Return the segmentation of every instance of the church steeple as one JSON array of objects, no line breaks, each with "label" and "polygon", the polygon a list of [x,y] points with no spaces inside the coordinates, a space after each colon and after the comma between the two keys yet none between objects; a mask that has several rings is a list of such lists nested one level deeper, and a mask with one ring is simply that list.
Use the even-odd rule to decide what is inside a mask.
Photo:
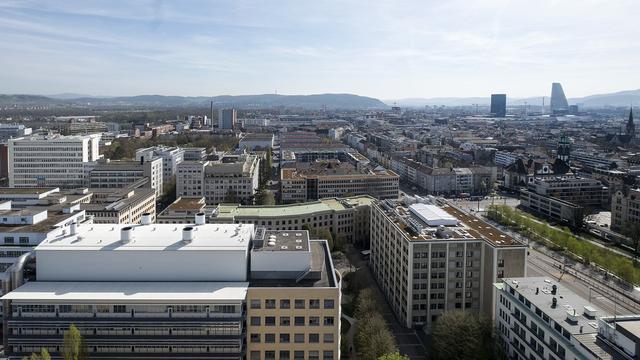
[{"label": "church steeple", "polygon": [[635,134],[635,126],[633,116],[632,108],[631,106],[628,121],[626,126],[627,134],[628,135],[629,135],[633,138]]}]

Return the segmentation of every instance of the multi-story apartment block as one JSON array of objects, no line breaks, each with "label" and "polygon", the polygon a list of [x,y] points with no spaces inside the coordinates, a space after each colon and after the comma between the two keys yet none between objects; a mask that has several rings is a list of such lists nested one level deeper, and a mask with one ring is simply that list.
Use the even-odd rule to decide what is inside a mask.
[{"label": "multi-story apartment block", "polygon": [[408,328],[422,328],[429,333],[433,324],[445,311],[460,310],[492,317],[495,304],[495,293],[492,285],[498,279],[511,276],[525,276],[527,250],[526,246],[474,216],[467,214],[447,203],[440,205],[430,204],[423,202],[413,203],[389,200],[376,202],[372,205],[370,238],[371,242],[370,266],[377,281],[398,319]]},{"label": "multi-story apartment block", "polygon": [[196,196],[205,197],[207,205],[213,205],[225,202],[231,202],[249,204],[253,203],[253,198],[258,188],[259,174],[259,158],[254,155],[238,155],[230,156],[226,155],[218,161],[192,162],[186,162],[179,165],[176,180],[177,185],[176,190],[178,197],[186,196],[191,197]]},{"label": "multi-story apartment block", "polygon": [[496,284],[498,300],[496,304],[495,323],[500,342],[510,359],[545,360],[574,359],[586,360],[609,359],[636,359],[640,352],[640,339],[637,328],[640,323],[640,316],[634,315],[618,316],[608,316],[587,300],[566,288],[555,280],[541,277],[506,278]]},{"label": "multi-story apartment block", "polygon": [[613,195],[611,203],[611,223],[610,228],[614,231],[621,232],[625,231],[628,225],[640,223],[640,189],[624,189],[617,192]]},{"label": "multi-story apartment block", "polygon": [[163,160],[157,157],[146,161],[142,159],[139,161],[108,161],[99,163],[90,171],[89,178],[89,187],[100,189],[113,189],[129,187],[133,184],[144,179],[148,179],[148,186],[154,190],[158,198],[163,195]]},{"label": "multi-story apartment block", "polygon": [[[63,334],[73,322],[84,336],[89,356],[94,359],[250,359],[322,358],[340,359],[340,277],[334,270],[326,240],[309,240],[307,231],[272,232],[249,225],[223,224],[205,224],[203,217],[197,215],[195,224],[187,224],[177,231],[174,224],[150,224],[147,218],[141,225],[110,225],[74,226],[71,232],[43,242],[35,249],[36,279],[25,284],[10,282],[4,286],[17,287],[3,297],[4,313],[4,350],[9,359],[18,359],[44,347],[55,357],[60,356],[63,345]],[[12,279],[20,280],[20,267],[13,267]]]},{"label": "multi-story apartment block", "polygon": [[99,192],[107,192],[106,196],[94,196],[95,200],[88,204],[81,204],[81,209],[85,210],[88,215],[93,217],[93,222],[97,224],[103,224],[107,223],[116,224],[137,224],[141,222],[143,215],[147,214],[153,223],[156,219],[156,194],[154,189],[143,188],[133,189],[125,188],[119,191],[121,189],[92,189],[94,195]]},{"label": "multi-story apartment block", "polygon": [[85,186],[87,169],[99,158],[99,148],[100,134],[81,136],[49,136],[17,138],[8,140],[8,170],[10,187],[51,187],[74,188]]},{"label": "multi-story apartment block", "polygon": [[539,195],[556,198],[576,204],[585,207],[600,208],[606,205],[609,201],[607,188],[602,185],[601,181],[595,179],[575,176],[564,176],[560,177],[532,178],[527,185],[528,190],[532,191]]},{"label": "multi-story apartment block", "polygon": [[520,157],[518,154],[506,151],[496,151],[494,155],[494,163],[495,165],[503,168],[508,166],[514,163]]},{"label": "multi-story apartment block", "polygon": [[163,182],[166,183],[170,182],[173,177],[176,174],[177,166],[184,161],[184,157],[185,153],[184,149],[176,147],[157,146],[155,147],[144,148],[136,150],[135,160],[140,161],[142,160],[147,162],[155,158],[161,158],[163,164],[162,168],[163,172]]},{"label": "multi-story apartment block", "polygon": [[398,197],[399,191],[399,176],[392,171],[383,168],[369,169],[356,169],[352,164],[332,160],[310,163],[298,163],[296,168],[282,168],[281,173],[281,198],[283,203],[304,202],[326,198],[367,195],[380,199],[394,199]]}]

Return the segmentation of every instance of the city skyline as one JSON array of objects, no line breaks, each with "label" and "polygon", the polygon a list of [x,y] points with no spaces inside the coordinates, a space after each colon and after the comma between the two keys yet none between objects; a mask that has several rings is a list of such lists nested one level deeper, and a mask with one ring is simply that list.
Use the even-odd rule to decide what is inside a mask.
[{"label": "city skyline", "polygon": [[262,4],[245,1],[215,4],[192,2],[179,6],[166,2],[110,3],[109,9],[98,3],[52,3],[4,1],[0,3],[0,28],[4,33],[0,47],[7,55],[0,62],[5,74],[1,93],[57,94],[72,93],[109,96],[147,94],[176,95],[200,95],[278,93],[284,94],[351,93],[383,99],[453,96],[486,96],[490,93],[505,92],[510,97],[525,97],[549,94],[549,83],[560,82],[567,86],[567,94],[576,97],[638,88],[639,75],[629,70],[640,58],[637,48],[638,30],[625,17],[640,10],[640,5],[631,1],[607,2],[595,0],[587,2],[567,1],[543,1],[531,6],[515,2],[455,1],[444,4],[413,2],[400,4],[384,1],[372,4],[356,1],[345,4],[331,1],[320,4],[289,2]]}]

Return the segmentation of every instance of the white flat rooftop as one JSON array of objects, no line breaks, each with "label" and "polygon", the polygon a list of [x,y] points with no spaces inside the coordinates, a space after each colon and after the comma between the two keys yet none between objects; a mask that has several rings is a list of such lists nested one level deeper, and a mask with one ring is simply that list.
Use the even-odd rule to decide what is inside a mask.
[{"label": "white flat rooftop", "polygon": [[409,205],[409,210],[428,225],[431,226],[438,226],[442,225],[447,226],[456,226],[459,220],[439,207],[435,205],[419,203],[415,204]]},{"label": "white flat rooftop", "polygon": [[[42,242],[36,247],[36,251],[59,250],[88,250],[99,251],[122,250],[168,251],[207,250],[226,250],[247,251],[254,232],[254,226],[250,224],[205,224],[201,225],[185,224],[161,224],[139,225],[115,224],[89,224],[78,226],[75,235],[63,235],[48,239]],[[183,241],[183,231],[184,227],[192,227],[193,239],[189,242]],[[131,227],[132,238],[127,242],[122,242],[122,229],[126,227]]]},{"label": "white flat rooftop", "polygon": [[246,297],[249,282],[60,282],[32,281],[3,296],[2,300],[28,301],[77,302],[125,303],[161,302],[167,304],[179,304],[183,302],[208,302],[243,301]]}]

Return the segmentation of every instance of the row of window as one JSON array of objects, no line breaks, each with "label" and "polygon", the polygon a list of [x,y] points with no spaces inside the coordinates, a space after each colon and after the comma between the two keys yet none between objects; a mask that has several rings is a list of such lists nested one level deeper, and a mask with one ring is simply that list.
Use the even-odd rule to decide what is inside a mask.
[{"label": "row of window", "polygon": [[[296,343],[320,343],[320,333],[308,333],[306,337],[304,333],[294,333],[293,336],[293,342]],[[276,333],[265,333],[263,338],[261,333],[250,333],[250,339],[251,343],[260,343],[264,340],[264,343],[276,343]],[[282,344],[286,344],[292,342],[291,334],[287,333],[280,333],[278,338],[278,342]],[[322,337],[322,343],[334,343],[334,333],[324,333]]]},{"label": "row of window", "polygon": [[[278,360],[315,360],[320,360],[320,352],[312,350],[307,351],[307,355],[306,359],[305,358],[305,351],[301,350],[290,352],[292,351],[286,350],[282,350],[278,352]],[[276,360],[276,351],[268,351],[260,352],[262,351],[251,351],[249,360]],[[322,351],[322,360],[334,360],[334,351]]]},{"label": "row of window", "polygon": [[[295,316],[293,321],[294,326],[320,326],[320,316],[309,316],[306,320],[304,316]],[[264,326],[276,326],[277,323],[280,326],[291,326],[291,317],[287,316],[280,316],[278,322],[276,322],[276,316],[265,316],[264,319]],[[251,316],[250,321],[251,326],[261,326],[263,322],[262,318],[258,316]],[[334,326],[335,320],[333,316],[324,316],[322,324],[324,326]]]},{"label": "row of window", "polygon": [[[264,309],[276,309],[277,299],[264,299]],[[303,309],[307,308],[307,301],[304,299],[294,299],[294,309]],[[308,299],[308,309],[320,309],[321,302],[320,299]],[[279,309],[291,309],[291,299],[280,299],[279,304]],[[335,309],[335,301],[332,299],[324,299],[323,304],[323,309]],[[250,302],[251,309],[262,309],[262,300],[258,299],[252,299]]]}]

